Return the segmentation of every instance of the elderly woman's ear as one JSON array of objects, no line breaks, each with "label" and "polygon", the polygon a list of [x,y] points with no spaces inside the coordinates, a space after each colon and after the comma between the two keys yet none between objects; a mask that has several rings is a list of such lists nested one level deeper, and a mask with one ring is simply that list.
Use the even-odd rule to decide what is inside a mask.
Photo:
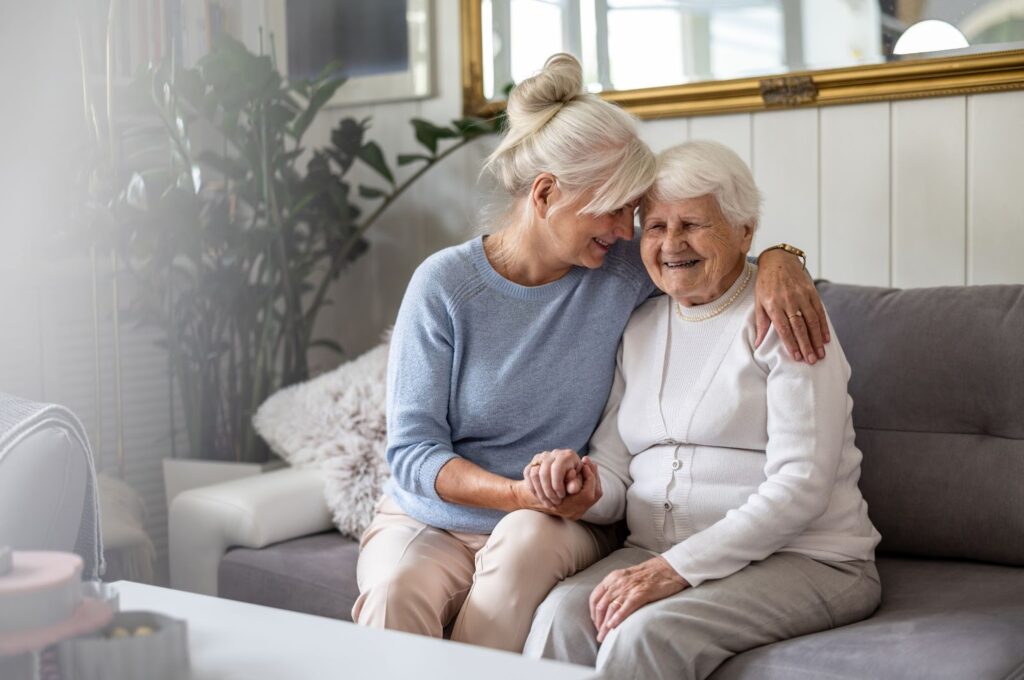
[{"label": "elderly woman's ear", "polygon": [[744,252],[749,253],[752,243],[755,230],[755,225],[749,223],[742,226],[743,234],[742,242]]}]

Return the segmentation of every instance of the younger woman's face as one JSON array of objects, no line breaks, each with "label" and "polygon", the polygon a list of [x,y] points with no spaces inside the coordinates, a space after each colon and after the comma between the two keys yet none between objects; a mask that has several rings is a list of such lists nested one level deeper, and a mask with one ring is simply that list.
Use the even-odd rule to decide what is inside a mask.
[{"label": "younger woman's face", "polygon": [[621,239],[632,239],[634,235],[634,216],[639,200],[633,201],[609,213],[595,216],[578,212],[592,200],[592,194],[585,193],[570,203],[558,204],[549,211],[544,225],[551,248],[551,254],[564,264],[595,269],[601,267],[612,244]]}]

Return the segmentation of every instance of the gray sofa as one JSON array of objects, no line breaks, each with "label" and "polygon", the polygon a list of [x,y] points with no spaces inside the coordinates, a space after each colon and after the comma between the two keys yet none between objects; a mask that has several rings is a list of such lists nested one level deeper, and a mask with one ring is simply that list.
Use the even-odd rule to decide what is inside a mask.
[{"label": "gray sofa", "polygon": [[[851,385],[858,445],[864,454],[861,485],[872,519],[883,535],[877,558],[884,593],[879,611],[864,622],[759,648],[734,657],[716,672],[713,678],[1024,678],[1024,286],[991,286],[898,290],[822,283],[818,286],[853,369]],[[171,514],[172,585],[230,598],[345,619],[357,594],[354,575],[358,546],[330,529],[330,515],[317,496],[323,485],[316,472],[289,470],[187,493],[177,500]]]}]

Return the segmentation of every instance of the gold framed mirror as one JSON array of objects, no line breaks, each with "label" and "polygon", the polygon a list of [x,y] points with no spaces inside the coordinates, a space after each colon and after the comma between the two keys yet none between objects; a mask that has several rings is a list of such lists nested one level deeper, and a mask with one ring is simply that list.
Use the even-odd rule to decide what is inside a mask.
[{"label": "gold framed mirror", "polygon": [[[926,0],[830,0],[840,14],[832,17],[822,14],[823,0],[517,0],[461,0],[463,109],[467,115],[489,115],[503,107],[502,86],[518,74],[512,58],[515,36],[525,34],[523,54],[540,63],[539,51],[569,51],[581,58],[589,88],[643,118],[653,118],[757,111],[1017,89],[1024,89],[1024,0],[963,0],[959,3],[936,3],[955,19],[953,50],[933,51],[951,43],[935,42],[922,54],[893,55],[912,28],[936,22],[928,18]],[[642,54],[668,46],[678,51],[692,43],[704,48],[652,63],[673,65],[662,75],[670,84],[623,88],[608,65],[616,62],[611,36],[618,35],[618,61],[650,81],[651,68],[632,65],[636,43],[644,46]],[[809,68],[816,63],[845,63],[833,60],[836,51],[848,53],[856,64],[825,68]],[[742,35],[753,29],[760,36],[780,36],[774,45],[754,45]],[[743,66],[736,45],[741,44],[756,67]],[[662,32],[648,41],[635,39],[638,31]],[[637,15],[644,10],[650,15],[648,25],[637,24]],[[632,38],[625,28],[609,31],[613,19],[633,31]],[[717,29],[712,12],[729,13],[726,22],[719,17]],[[715,74],[738,75],[747,72],[751,75],[721,79]],[[836,37],[837,25],[850,33]],[[676,31],[666,40],[665,25]],[[713,59],[722,67],[708,68]],[[527,62],[520,58],[519,73]]]}]

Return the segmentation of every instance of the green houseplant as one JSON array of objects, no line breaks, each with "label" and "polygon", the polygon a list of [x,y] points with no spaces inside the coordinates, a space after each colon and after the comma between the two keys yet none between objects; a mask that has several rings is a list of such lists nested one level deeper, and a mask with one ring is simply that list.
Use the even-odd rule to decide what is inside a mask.
[{"label": "green houseplant", "polygon": [[[237,41],[223,36],[195,69],[150,68],[127,90],[124,105],[116,104],[108,86],[106,110],[85,99],[94,149],[102,150],[87,164],[85,211],[95,237],[119,255],[119,277],[131,280],[130,315],[139,323],[159,328],[167,351],[169,372],[180,396],[190,454],[211,460],[263,462],[269,453],[250,425],[251,413],[274,391],[309,377],[308,349],[319,346],[344,353],[333,339],[312,337],[316,323],[342,270],[366,250],[365,234],[384,212],[421,175],[470,140],[499,130],[501,119],[462,119],[444,127],[422,120],[411,120],[420,153],[398,155],[395,164],[415,170],[400,182],[378,144],[368,138],[369,121],[341,117],[323,147],[309,148],[302,141],[315,116],[343,81],[328,69],[316,79],[292,81],[280,77],[270,56],[253,54]],[[376,182],[354,183],[350,176],[375,176]]]}]

